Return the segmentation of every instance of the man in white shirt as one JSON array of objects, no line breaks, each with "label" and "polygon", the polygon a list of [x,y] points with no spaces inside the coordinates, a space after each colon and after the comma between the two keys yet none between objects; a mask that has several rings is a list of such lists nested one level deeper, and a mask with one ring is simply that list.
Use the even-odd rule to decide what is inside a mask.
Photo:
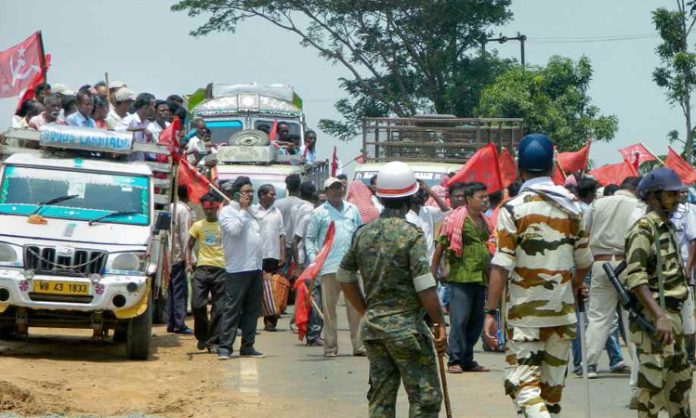
[{"label": "man in white shirt", "polygon": [[694,365],[694,352],[696,348],[696,319],[694,316],[694,297],[693,293],[694,267],[696,252],[696,205],[689,203],[681,203],[672,215],[671,220],[675,227],[677,241],[679,246],[681,259],[684,264],[687,279],[689,286],[689,294],[682,307],[681,313],[683,325],[686,350],[689,362]]},{"label": "man in white shirt", "polygon": [[[295,213],[298,207],[303,204],[303,200],[299,198],[299,191],[301,183],[301,179],[299,174],[290,174],[285,178],[286,190],[289,195],[274,202],[274,206],[281,212],[286,233],[286,264],[285,268],[288,269],[292,260],[299,264],[298,260],[291,257],[295,254],[292,251],[292,237],[294,237],[295,219]],[[297,274],[301,273],[296,271]]]},{"label": "man in white shirt", "polygon": [[128,112],[136,97],[135,93],[131,90],[125,87],[119,89],[114,93],[112,93],[111,98],[113,103],[107,116],[106,121],[109,129],[115,130],[123,118],[127,117],[129,113]]},{"label": "man in white shirt", "polygon": [[152,134],[154,141],[158,141],[160,135],[162,131],[170,125],[169,119],[170,115],[169,107],[166,101],[158,100],[157,99],[155,107],[156,111],[155,110],[154,120],[148,125],[148,129]]},{"label": "man in white shirt", "polygon": [[254,349],[257,321],[261,308],[261,299],[263,290],[262,275],[262,248],[259,224],[249,211],[253,200],[253,187],[249,177],[241,176],[234,181],[230,192],[235,200],[223,208],[219,216],[222,232],[226,274],[224,286],[225,298],[224,311],[220,325],[220,344],[218,350],[218,359],[229,360],[238,328],[242,329],[241,356],[257,356],[262,354]]},{"label": "man in white shirt", "polygon": [[[262,248],[262,267],[264,280],[270,280],[273,275],[277,273],[280,265],[284,264],[286,256],[286,235],[283,222],[283,217],[280,211],[273,205],[275,200],[276,192],[274,187],[269,184],[264,184],[258,189],[259,204],[253,205],[251,211],[252,214],[260,224],[260,236]],[[277,331],[276,327],[279,316],[276,315],[272,316],[264,316],[265,331]]]},{"label": "man in white shirt", "polygon": [[[405,217],[407,221],[417,226],[423,230],[427,248],[427,254],[431,262],[435,251],[435,228],[444,218],[446,212],[450,210],[449,206],[437,194],[433,193],[427,184],[419,180],[420,187],[417,193],[413,196],[411,210],[407,213]],[[425,202],[431,197],[438,203],[438,208],[425,206]]]},{"label": "man in white shirt", "polygon": [[[189,229],[192,225],[194,216],[188,202],[188,190],[186,186],[179,186],[177,190],[178,198],[176,205],[176,212],[173,216],[175,228],[172,232],[171,237],[172,242],[171,249],[171,266],[166,309],[168,313],[168,320],[167,331],[170,332],[191,335],[192,331],[185,322],[188,293],[188,286],[185,268],[185,252],[188,245]],[[172,204],[172,211],[174,211],[174,204]]]},{"label": "man in white shirt", "polygon": [[[152,134],[148,128],[155,114],[155,98],[152,94],[146,93],[142,93],[137,96],[134,104],[135,112],[122,119],[116,129],[118,131],[128,131],[133,132],[133,138],[134,142],[145,143],[155,142]],[[130,155],[130,160],[146,160],[145,153],[137,152]]]}]

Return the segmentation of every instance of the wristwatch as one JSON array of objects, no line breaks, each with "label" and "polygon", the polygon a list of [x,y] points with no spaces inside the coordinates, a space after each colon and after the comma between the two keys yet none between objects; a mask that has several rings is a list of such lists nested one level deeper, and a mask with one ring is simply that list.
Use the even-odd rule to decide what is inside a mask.
[{"label": "wristwatch", "polygon": [[484,308],[484,312],[489,315],[495,315],[499,313],[499,309],[488,309]]}]

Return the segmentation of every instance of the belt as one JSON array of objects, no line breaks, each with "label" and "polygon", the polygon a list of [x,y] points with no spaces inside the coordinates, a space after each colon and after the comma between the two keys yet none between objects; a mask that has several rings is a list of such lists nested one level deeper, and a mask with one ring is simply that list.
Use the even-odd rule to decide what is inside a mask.
[{"label": "belt", "polygon": [[621,261],[625,259],[625,256],[622,254],[604,254],[600,255],[595,255],[594,257],[594,261]]}]

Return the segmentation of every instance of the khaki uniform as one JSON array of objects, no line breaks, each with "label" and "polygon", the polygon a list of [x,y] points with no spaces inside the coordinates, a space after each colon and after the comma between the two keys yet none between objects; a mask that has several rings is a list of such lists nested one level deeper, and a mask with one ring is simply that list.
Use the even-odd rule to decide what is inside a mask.
[{"label": "khaki uniform", "polygon": [[402,380],[408,396],[410,405],[409,417],[438,418],[442,399],[436,365],[435,354],[429,331],[423,319],[425,312],[418,298],[418,292],[437,286],[430,272],[428,255],[422,231],[386,209],[380,218],[358,229],[349,250],[343,259],[336,276],[337,281],[344,283],[357,282],[359,272],[363,280],[367,309],[360,326],[360,336],[365,345],[370,365],[369,414],[371,418],[394,418],[397,393]]},{"label": "khaki uniform", "polygon": [[[688,293],[688,287],[684,274],[672,225],[662,220],[654,211],[650,211],[633,226],[626,241],[627,255],[627,284],[630,290],[642,285],[648,285],[654,298],[661,305],[672,323],[674,341],[668,345],[659,345],[633,322],[629,326],[632,341],[636,344],[640,366],[638,379],[639,399],[638,418],[656,418],[660,410],[666,410],[671,418],[691,418],[689,396],[692,384],[692,374],[686,353],[680,308]],[[656,319],[643,307],[642,312],[652,323]],[[660,295],[660,279],[658,269],[662,272],[662,299]],[[656,251],[659,246],[659,259]]]},{"label": "khaki uniform", "polygon": [[[575,326],[576,320],[571,281],[573,268],[588,268],[592,263],[587,234],[584,228],[579,206],[571,194],[542,178],[529,181],[534,184],[524,188],[520,194],[503,205],[499,213],[497,229],[497,251],[491,263],[510,272],[506,295],[508,344],[506,350],[505,391],[513,400],[520,416],[531,418],[546,418],[560,416],[561,402],[571,344],[576,335]],[[564,206],[536,191],[535,186],[561,196]]]}]

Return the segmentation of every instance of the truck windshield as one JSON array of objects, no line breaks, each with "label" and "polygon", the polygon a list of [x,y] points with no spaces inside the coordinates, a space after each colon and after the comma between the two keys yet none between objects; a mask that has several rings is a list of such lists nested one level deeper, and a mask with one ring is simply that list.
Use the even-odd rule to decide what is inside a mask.
[{"label": "truck windshield", "polygon": [[102,222],[138,225],[149,225],[149,177],[121,174],[112,174],[71,171],[45,168],[12,166],[5,167],[0,185],[0,214],[21,215],[30,215],[39,207],[40,203],[53,199],[58,196],[77,195],[73,198],[42,208],[40,214],[45,217],[88,221],[118,211],[128,212],[128,215],[109,217]]},{"label": "truck windshield", "polygon": [[211,120],[206,121],[206,126],[211,132],[211,139],[214,144],[227,144],[231,136],[243,129],[243,125],[241,121],[237,120],[211,121]]}]

